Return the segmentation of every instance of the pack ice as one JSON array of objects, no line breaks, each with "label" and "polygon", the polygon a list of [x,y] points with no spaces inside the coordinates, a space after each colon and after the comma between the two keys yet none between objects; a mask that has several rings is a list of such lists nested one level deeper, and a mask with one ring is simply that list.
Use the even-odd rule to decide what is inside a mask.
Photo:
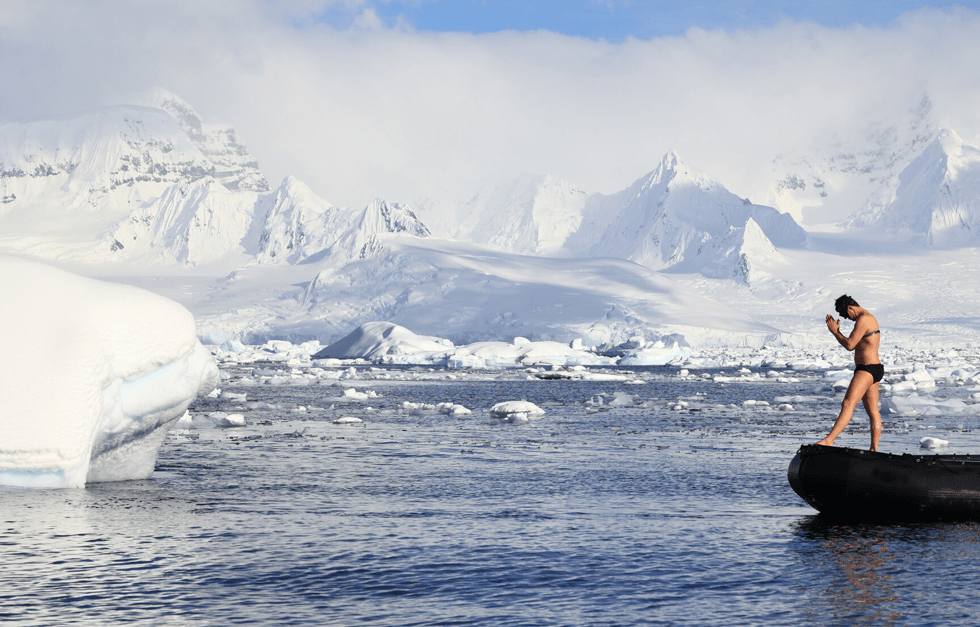
[{"label": "pack ice", "polygon": [[209,352],[196,339],[194,319],[185,308],[166,298],[132,287],[89,279],[25,259],[0,255],[0,335],[5,354],[0,366],[0,484],[30,487],[81,487],[90,482],[148,478],[153,472],[158,449],[171,425],[177,421],[197,395],[208,393],[218,381],[218,370]]}]

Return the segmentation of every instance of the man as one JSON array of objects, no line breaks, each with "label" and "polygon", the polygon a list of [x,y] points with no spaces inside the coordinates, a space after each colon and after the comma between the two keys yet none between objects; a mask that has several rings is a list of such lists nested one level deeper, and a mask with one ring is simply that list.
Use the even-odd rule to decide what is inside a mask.
[{"label": "man", "polygon": [[826,324],[839,343],[849,351],[855,351],[855,372],[841,405],[841,411],[830,433],[816,444],[830,446],[843,431],[851,419],[858,401],[862,400],[871,423],[871,451],[877,451],[882,425],[878,409],[879,391],[879,383],[885,373],[879,358],[880,331],[877,320],[848,295],[843,295],[835,301],[835,309],[840,316],[855,322],[854,327],[850,335],[846,337],[840,332],[840,319],[836,320],[830,315],[826,315]]}]

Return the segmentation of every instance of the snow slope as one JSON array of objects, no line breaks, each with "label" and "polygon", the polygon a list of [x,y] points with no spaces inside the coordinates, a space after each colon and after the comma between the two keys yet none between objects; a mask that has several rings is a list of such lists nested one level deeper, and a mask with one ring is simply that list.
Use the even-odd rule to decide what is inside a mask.
[{"label": "snow slope", "polygon": [[170,294],[198,313],[199,334],[216,344],[235,338],[254,344],[276,337],[294,340],[318,339],[324,344],[335,341],[365,322],[390,321],[419,334],[446,338],[457,344],[491,339],[509,341],[517,336],[566,342],[582,337],[590,345],[618,344],[638,335],[654,340],[678,333],[708,342],[743,342],[749,336],[758,344],[781,337],[778,330],[704,297],[669,277],[624,260],[546,258],[508,253],[494,248],[404,234],[379,235],[379,252],[336,268],[330,258],[288,267],[245,267],[206,286],[194,286],[195,295],[182,295],[187,284],[174,279],[170,289],[158,281],[129,280]]},{"label": "snow slope", "polygon": [[975,246],[980,242],[980,149],[965,144],[954,131],[944,130],[914,160],[897,175],[888,180],[866,203],[859,212],[849,217],[844,223],[844,227],[871,227],[876,231],[916,245],[940,248]]},{"label": "snow slope", "polygon": [[461,203],[457,211],[462,215],[455,218],[460,222],[452,230],[452,239],[492,245],[513,253],[541,255],[560,252],[567,239],[581,224],[588,194],[568,182],[549,176],[535,176],[526,174],[513,180],[488,186],[468,202]]}]

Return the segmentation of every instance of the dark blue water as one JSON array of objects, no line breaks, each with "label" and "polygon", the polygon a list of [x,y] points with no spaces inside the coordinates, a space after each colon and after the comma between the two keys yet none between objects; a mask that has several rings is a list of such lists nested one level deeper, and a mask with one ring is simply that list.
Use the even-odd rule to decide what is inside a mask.
[{"label": "dark blue water", "polygon": [[[796,447],[826,434],[838,400],[820,381],[704,383],[678,380],[668,368],[643,372],[647,385],[574,381],[524,381],[516,374],[477,373],[455,381],[353,381],[344,387],[369,385],[382,397],[358,403],[339,403],[339,387],[222,386],[278,407],[247,411],[249,428],[171,433],[152,480],[93,485],[83,490],[0,490],[0,620],[22,625],[117,624],[176,625],[283,624],[344,625],[922,624],[977,624],[975,597],[978,526],[971,524],[844,526],[825,523],[789,489],[785,472]],[[524,426],[491,421],[485,410],[499,400],[527,399],[547,409],[545,417]],[[402,401],[461,403],[476,411],[465,418],[400,409]],[[972,420],[957,432],[936,417],[934,434],[980,451]],[[920,433],[906,433],[886,420],[883,450],[910,450]],[[866,446],[866,419],[859,415],[839,444]],[[818,397],[795,405],[795,412],[776,412],[776,397],[795,394]],[[640,407],[608,407],[616,393],[629,393]],[[347,414],[365,420],[359,427],[340,427],[331,421]],[[211,399],[198,403],[200,413],[229,405]],[[769,401],[770,407],[742,408],[745,399]],[[296,414],[293,405],[324,408]],[[443,376],[416,371],[401,376]]]}]

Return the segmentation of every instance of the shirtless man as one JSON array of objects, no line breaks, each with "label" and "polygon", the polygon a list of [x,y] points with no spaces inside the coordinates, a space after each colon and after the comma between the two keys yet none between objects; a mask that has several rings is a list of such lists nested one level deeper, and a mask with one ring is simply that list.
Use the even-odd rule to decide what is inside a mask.
[{"label": "shirtless man", "polygon": [[839,343],[849,351],[855,351],[855,372],[841,405],[841,411],[830,433],[816,444],[830,446],[843,431],[851,419],[858,401],[862,400],[871,424],[871,451],[877,451],[882,425],[878,408],[879,392],[879,383],[883,376],[884,369],[880,362],[878,351],[880,340],[880,332],[876,319],[850,296],[844,295],[835,300],[835,308],[839,315],[855,322],[851,335],[846,338],[840,331],[840,321],[835,319],[830,315],[826,315],[826,324]]}]

